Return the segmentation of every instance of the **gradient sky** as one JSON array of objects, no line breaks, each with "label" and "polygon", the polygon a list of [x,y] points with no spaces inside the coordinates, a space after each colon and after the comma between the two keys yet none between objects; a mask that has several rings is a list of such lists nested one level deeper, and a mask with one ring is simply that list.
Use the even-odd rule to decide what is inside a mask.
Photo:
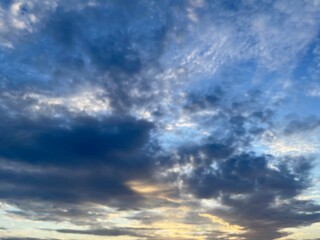
[{"label": "gradient sky", "polygon": [[320,0],[58,0],[0,0],[0,239],[7,240],[214,240],[320,240],[320,235],[320,22]]}]

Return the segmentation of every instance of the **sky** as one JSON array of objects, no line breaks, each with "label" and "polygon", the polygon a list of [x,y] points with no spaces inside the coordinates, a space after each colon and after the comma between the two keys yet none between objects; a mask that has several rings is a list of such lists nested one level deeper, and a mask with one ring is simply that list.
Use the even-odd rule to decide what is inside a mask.
[{"label": "sky", "polygon": [[46,0],[0,0],[0,239],[5,240],[228,240],[320,240],[320,235],[320,30],[320,0],[314,0]]}]

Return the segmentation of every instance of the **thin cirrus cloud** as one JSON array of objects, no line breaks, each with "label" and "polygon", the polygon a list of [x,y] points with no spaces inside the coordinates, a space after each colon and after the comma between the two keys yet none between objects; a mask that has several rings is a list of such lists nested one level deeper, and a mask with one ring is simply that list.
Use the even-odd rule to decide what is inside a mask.
[{"label": "thin cirrus cloud", "polygon": [[158,239],[316,239],[320,237],[313,229],[320,221],[319,189],[316,184],[319,177],[318,142],[317,131],[319,125],[317,80],[319,61],[319,2],[298,0],[289,4],[285,1],[212,1],[199,0],[177,1],[43,1],[5,0],[0,3],[0,133],[0,213],[1,239]]}]

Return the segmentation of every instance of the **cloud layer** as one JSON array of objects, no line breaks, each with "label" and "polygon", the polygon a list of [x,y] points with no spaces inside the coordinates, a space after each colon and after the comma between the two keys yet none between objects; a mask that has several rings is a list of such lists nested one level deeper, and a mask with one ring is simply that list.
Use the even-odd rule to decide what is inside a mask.
[{"label": "cloud layer", "polygon": [[[319,115],[316,110],[319,103],[317,78],[319,62],[319,1],[296,0],[289,4],[285,1],[207,1],[203,0],[173,1],[98,1],[43,1],[8,0],[0,2],[0,133],[0,210],[2,214],[0,236],[4,239],[101,239],[105,237],[117,239],[290,239],[296,228],[320,223],[320,204],[314,196],[320,192],[316,187],[319,176],[319,161],[317,152],[306,146],[318,144]],[[306,238],[320,238],[304,232]]]}]

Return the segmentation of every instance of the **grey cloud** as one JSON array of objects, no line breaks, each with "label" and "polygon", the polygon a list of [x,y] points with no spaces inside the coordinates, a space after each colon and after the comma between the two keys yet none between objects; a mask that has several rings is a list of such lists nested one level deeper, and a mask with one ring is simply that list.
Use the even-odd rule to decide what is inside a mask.
[{"label": "grey cloud", "polygon": [[196,166],[191,175],[187,175],[184,181],[188,187],[188,191],[192,192],[197,198],[210,198],[219,199],[223,205],[230,207],[230,210],[219,209],[214,212],[234,224],[239,224],[247,228],[248,232],[242,235],[246,239],[273,239],[286,235],[286,233],[280,233],[279,230],[290,227],[304,226],[320,220],[320,206],[310,201],[297,200],[295,197],[297,196],[310,185],[309,178],[309,171],[311,168],[310,159],[301,158],[289,163],[282,162],[275,168],[270,168],[269,163],[274,160],[272,156],[259,156],[252,153],[248,154],[237,155],[218,161],[211,158],[213,163],[215,163],[215,167],[210,167],[211,163],[203,166]]},{"label": "grey cloud", "polygon": [[9,200],[24,199],[59,202],[85,202],[90,201],[103,203],[109,199],[116,203],[116,199],[120,200],[121,196],[131,200],[130,205],[139,200],[139,196],[127,187],[125,182],[132,179],[148,178],[152,172],[152,164],[150,156],[144,152],[149,140],[149,132],[152,128],[152,124],[131,118],[108,119],[102,121],[91,119],[77,119],[74,124],[67,126],[61,126],[59,122],[49,121],[20,121],[3,122],[0,155],[18,165],[13,168],[1,168],[0,177],[3,182],[0,187],[0,198]]},{"label": "grey cloud", "polygon": [[61,229],[55,230],[60,233],[73,234],[93,235],[98,236],[129,236],[134,237],[147,238],[148,236],[141,232],[146,231],[151,231],[154,229],[142,228],[111,228],[109,229],[99,229],[81,230],[65,229]]},{"label": "grey cloud", "polygon": [[310,131],[314,130],[320,126],[320,121],[317,117],[313,116],[311,116],[302,120],[295,119],[290,121],[285,128],[284,131],[285,134],[289,135],[297,133],[301,133],[303,132]]}]

